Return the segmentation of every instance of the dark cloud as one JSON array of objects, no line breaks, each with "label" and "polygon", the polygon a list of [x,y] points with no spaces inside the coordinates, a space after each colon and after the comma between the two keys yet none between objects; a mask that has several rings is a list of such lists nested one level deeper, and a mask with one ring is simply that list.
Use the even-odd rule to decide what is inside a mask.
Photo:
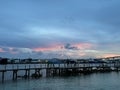
[{"label": "dark cloud", "polygon": [[69,44],[64,45],[65,50],[66,49],[73,50],[78,50],[78,47],[72,46],[72,45],[68,43]]}]

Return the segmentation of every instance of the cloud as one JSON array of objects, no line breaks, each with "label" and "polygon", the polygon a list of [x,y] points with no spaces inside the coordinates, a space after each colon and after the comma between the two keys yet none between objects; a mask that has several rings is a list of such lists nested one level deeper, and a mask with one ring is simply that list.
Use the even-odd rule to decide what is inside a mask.
[{"label": "cloud", "polygon": [[0,49],[1,55],[5,56],[9,56],[15,54],[15,56],[26,57],[30,56],[33,57],[70,57],[83,57],[92,56],[90,57],[96,56],[94,57],[101,56],[107,56],[111,51],[113,55],[118,54],[119,56],[120,48],[119,50],[120,42],[120,29],[120,10],[119,12],[120,6],[120,1],[118,0],[70,0],[58,1],[54,0],[50,1],[49,0],[41,1],[35,1],[29,0],[31,1],[13,1],[6,1],[0,1]]},{"label": "cloud", "polygon": [[1,47],[0,50],[0,56],[4,57],[15,58],[29,58],[27,57],[36,58],[40,58],[43,53],[40,51],[36,51],[38,52],[31,50],[33,49],[27,48],[23,48],[9,47]]},{"label": "cloud", "polygon": [[29,48],[23,48],[11,47],[7,47],[3,46],[5,47],[1,46],[0,47],[1,52],[6,52],[14,54],[21,53],[31,53],[33,51]]},{"label": "cloud", "polygon": [[65,49],[74,50],[78,50],[78,48],[74,46],[72,46],[72,45],[68,43],[68,45],[67,43],[64,47]]},{"label": "cloud", "polygon": [[42,51],[36,52],[33,51],[32,53],[34,54],[41,55],[44,53]]},{"label": "cloud", "polygon": [[79,43],[74,43],[70,44],[68,43],[64,45],[65,50],[66,49],[68,49],[71,50],[69,49],[74,50],[82,50],[90,48],[92,48],[94,46],[90,43],[83,42]]},{"label": "cloud", "polygon": [[100,57],[106,57],[104,58],[111,57],[120,56],[120,54],[110,53],[106,54],[104,54]]},{"label": "cloud", "polygon": [[1,48],[0,48],[0,52],[6,52]]},{"label": "cloud", "polygon": [[61,49],[62,44],[56,43],[49,43],[48,45],[36,47],[33,47],[32,50],[37,52],[42,51],[52,51]]}]

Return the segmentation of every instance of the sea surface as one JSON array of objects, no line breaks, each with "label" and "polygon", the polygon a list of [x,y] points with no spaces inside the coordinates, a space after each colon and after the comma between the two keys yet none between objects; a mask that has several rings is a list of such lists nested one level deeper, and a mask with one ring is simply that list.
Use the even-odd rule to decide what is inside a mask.
[{"label": "sea surface", "polygon": [[0,90],[120,90],[120,72],[109,72],[105,73],[95,73],[84,75],[75,76],[61,77],[42,77],[38,79],[30,79],[28,80],[22,79],[14,81],[10,80],[3,82],[5,83],[0,83]]}]

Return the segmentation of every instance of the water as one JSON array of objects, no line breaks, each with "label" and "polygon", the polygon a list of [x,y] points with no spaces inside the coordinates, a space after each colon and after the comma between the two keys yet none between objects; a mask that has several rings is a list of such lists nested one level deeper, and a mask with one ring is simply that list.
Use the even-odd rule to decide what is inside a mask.
[{"label": "water", "polygon": [[107,73],[96,73],[85,75],[76,76],[62,77],[51,77],[47,78],[43,77],[39,79],[32,79],[28,80],[22,79],[24,80],[11,81],[7,81],[4,83],[0,83],[0,90],[119,90],[120,88],[120,83],[119,85],[120,79],[120,72],[111,72]]}]

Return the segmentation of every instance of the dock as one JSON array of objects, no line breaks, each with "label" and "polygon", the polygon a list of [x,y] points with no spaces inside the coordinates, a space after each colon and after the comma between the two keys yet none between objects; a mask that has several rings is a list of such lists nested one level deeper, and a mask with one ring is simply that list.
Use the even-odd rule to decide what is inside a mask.
[{"label": "dock", "polygon": [[[43,70],[45,70],[46,76],[46,77],[55,76],[62,76],[77,75],[86,73],[90,74],[88,73],[101,72],[105,72],[116,71],[120,71],[120,62],[114,63],[110,62],[112,63],[96,63],[98,64],[94,63],[84,62],[85,63],[78,62],[76,63],[37,63],[33,65],[34,64],[10,64],[4,65],[4,68],[0,69],[0,72],[2,76],[1,77],[2,82],[6,81],[5,80],[5,76],[6,72],[12,72],[12,76],[11,79],[13,80],[17,80],[19,78],[23,78],[27,79],[34,78],[38,78],[43,76],[41,72]],[[23,76],[21,76],[17,73],[20,71],[24,71],[25,72]],[[12,65],[12,68],[7,68],[7,65]],[[25,67],[20,67],[18,66],[22,65]],[[35,72],[31,74],[31,71],[33,71]],[[38,65],[40,66],[37,66]],[[17,67],[14,67],[15,66]]]}]

